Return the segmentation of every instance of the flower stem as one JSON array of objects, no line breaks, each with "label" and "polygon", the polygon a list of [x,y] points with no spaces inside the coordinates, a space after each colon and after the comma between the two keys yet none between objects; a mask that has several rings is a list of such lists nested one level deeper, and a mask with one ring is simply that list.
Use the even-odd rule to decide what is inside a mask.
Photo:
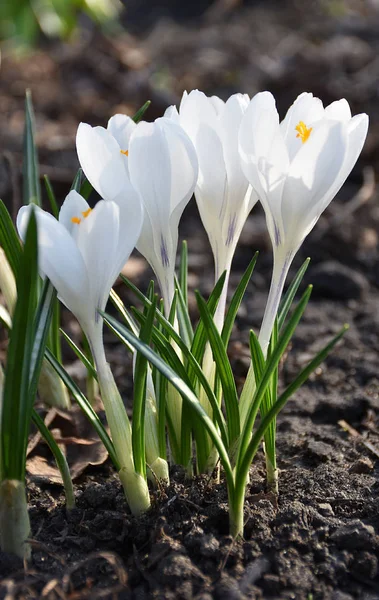
[{"label": "flower stem", "polygon": [[[274,264],[269,294],[259,335],[259,339],[264,356],[266,357],[271,335],[273,329],[281,298],[287,274],[293,258],[292,254],[283,254],[279,252],[274,252]],[[248,413],[251,401],[255,391],[255,378],[253,366],[251,362],[240,399],[240,407],[241,427],[243,427]]]},{"label": "flower stem", "polygon": [[25,486],[23,482],[16,480],[3,480],[0,485],[0,546],[3,551],[15,554],[21,558],[30,558],[31,551],[30,546],[26,541],[30,534],[30,523],[27,505]]},{"label": "flower stem", "polygon": [[243,537],[244,523],[244,505],[246,486],[246,481],[243,485],[239,485],[235,489],[233,495],[229,494],[229,531],[230,535],[234,538],[238,538]]},{"label": "flower stem", "polygon": [[88,337],[97,370],[100,390],[112,439],[121,468],[119,474],[129,506],[133,514],[137,516],[150,508],[150,498],[147,483],[143,476],[135,471],[132,447],[132,434],[131,425],[122,399],[113,377],[110,367],[106,360],[102,337],[102,332],[99,328],[94,335]]}]

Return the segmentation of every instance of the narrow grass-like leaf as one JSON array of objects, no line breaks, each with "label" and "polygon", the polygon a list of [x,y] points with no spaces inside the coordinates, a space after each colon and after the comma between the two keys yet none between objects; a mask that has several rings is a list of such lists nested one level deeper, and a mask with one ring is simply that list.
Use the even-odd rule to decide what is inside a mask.
[{"label": "narrow grass-like leaf", "polygon": [[[265,451],[273,470],[276,470],[276,418],[274,418],[270,424],[264,436],[265,442]],[[274,371],[271,378],[270,385],[262,401],[260,409],[262,417],[266,415],[276,401],[277,397],[278,379],[278,374],[279,368],[277,367]],[[270,357],[277,343],[278,337],[278,319],[276,318],[271,336],[268,357]]]},{"label": "narrow grass-like leaf", "polygon": [[150,99],[143,104],[143,105],[134,115],[132,118],[135,123],[138,123],[143,117],[146,111],[149,107],[151,103]]},{"label": "narrow grass-like leaf", "polygon": [[45,187],[50,206],[53,215],[57,220],[59,217],[59,209],[54,192],[49,177],[46,175],[44,175],[44,179]]},{"label": "narrow grass-like leaf", "polygon": [[32,415],[32,419],[45,441],[48,445],[55,459],[56,463],[61,475],[64,487],[66,499],[66,507],[69,511],[75,507],[75,498],[71,475],[66,458],[43,420],[37,412],[33,408]]},{"label": "narrow grass-like leaf", "polygon": [[23,155],[23,198],[24,204],[28,204],[33,203],[41,207],[41,192],[39,176],[38,157],[35,142],[35,121],[31,94],[30,90],[26,90],[25,109],[24,146]]},{"label": "narrow grass-like leaf", "polygon": [[234,486],[233,473],[227,451],[215,426],[210,418],[204,410],[193,392],[187,384],[176,374],[174,370],[161,359],[151,348],[144,344],[116,320],[107,314],[103,314],[105,320],[115,331],[119,331],[121,335],[125,336],[130,343],[140,352],[146,357],[149,362],[157,368],[178,391],[184,400],[192,409],[193,413],[203,424],[210,436],[220,456],[220,459],[224,468],[229,487],[233,492]]},{"label": "narrow grass-like leaf", "polygon": [[307,258],[302,265],[298,271],[295,277],[288,288],[280,304],[278,312],[278,330],[281,330],[294,299],[296,293],[299,287],[310,262],[310,258]]},{"label": "narrow grass-like leaf", "polygon": [[46,279],[43,286],[42,292],[39,299],[37,309],[35,321],[34,338],[31,358],[30,361],[30,387],[29,394],[34,398],[36,394],[46,344],[47,340],[56,297],[56,292],[52,284]]},{"label": "narrow grass-like leaf", "polygon": [[[146,380],[148,363],[146,358],[138,352],[137,354],[134,369],[134,389],[133,412],[132,442],[134,463],[136,472],[146,478],[145,441],[145,426]],[[140,341],[146,344],[150,343],[156,308],[157,297],[154,297],[151,306],[148,310],[146,316],[146,320],[140,331]]]},{"label": "narrow grass-like leaf", "polygon": [[183,295],[182,288],[175,275],[175,281],[177,288],[177,295],[178,299],[177,306],[178,304],[177,311],[179,325],[179,329],[183,340],[186,344],[190,348],[193,340],[193,330],[190,318],[188,311],[188,307],[185,299]]},{"label": "narrow grass-like leaf", "polygon": [[[256,390],[250,408],[248,412],[243,430],[241,435],[238,455],[237,470],[239,470],[241,462],[244,460],[244,456],[249,442],[256,415],[263,397],[270,382],[273,372],[277,367],[282,356],[287,346],[306,307],[312,290],[312,286],[308,286],[295,309],[289,321],[279,339],[270,357],[267,361],[261,378],[257,385]],[[256,337],[252,331],[252,335]]]},{"label": "narrow grass-like leaf", "polygon": [[[193,341],[191,347],[191,352],[199,364],[203,362],[204,353],[207,341],[207,337],[204,325],[201,319],[200,319],[195,330]],[[210,295],[207,302],[207,307],[211,316],[213,317],[217,307],[224,285],[226,274],[226,270],[220,277]],[[188,371],[190,378],[194,376],[190,365]]]},{"label": "narrow grass-like leaf", "polygon": [[90,182],[86,179],[85,179],[82,184],[80,189],[80,193],[82,197],[87,201],[90,195],[93,190],[93,188]]},{"label": "narrow grass-like leaf", "polygon": [[22,251],[21,248],[21,244],[11,217],[5,205],[1,199],[0,202],[0,245],[3,249],[12,270],[15,276],[17,275],[19,265]]},{"label": "narrow grass-like leaf", "polygon": [[59,329],[67,342],[76,355],[86,368],[88,373],[95,379],[97,380],[97,374],[96,370],[94,366],[84,353],[75,343],[67,333],[63,329]]},{"label": "narrow grass-like leaf", "polygon": [[31,412],[34,399],[30,394],[30,371],[34,340],[34,324],[35,300],[38,282],[37,227],[35,215],[33,211],[29,219],[23,251],[21,255],[16,281],[17,287],[17,299],[12,322],[12,331],[8,348],[7,365],[3,394],[1,432],[1,439],[2,449],[1,453],[2,465],[1,471],[4,478],[23,481],[25,473],[25,459]]},{"label": "narrow grass-like leaf", "polygon": [[56,359],[49,349],[46,349],[45,354],[46,358],[58,374],[87,418],[94,428],[105,447],[117,471],[119,471],[121,467],[117,458],[113,444],[103,424],[87,399],[76,384],[63,367]]},{"label": "narrow grass-like leaf", "polygon": [[182,243],[180,259],[179,270],[179,287],[181,291],[183,300],[188,312],[188,251],[187,242],[184,240]]},{"label": "narrow grass-like leaf", "polygon": [[196,292],[196,298],[202,322],[205,328],[210,345],[212,350],[213,358],[216,364],[216,371],[221,383],[224,399],[227,418],[227,424],[230,443],[232,444],[238,439],[240,432],[240,426],[238,396],[236,386],[232,370],[223,341],[204,300],[198,292]]},{"label": "narrow grass-like leaf", "polygon": [[239,308],[245,293],[248,284],[250,280],[256,264],[259,252],[256,252],[254,256],[243,275],[235,292],[232,298],[227,312],[225,318],[221,336],[225,347],[227,348],[231,334]]},{"label": "narrow grass-like leaf", "polygon": [[70,190],[73,191],[80,193],[81,191],[83,176],[83,170],[79,167],[78,171],[77,171],[71,186]]},{"label": "narrow grass-like leaf", "polygon": [[[224,444],[228,448],[229,442],[225,420],[215,395],[210,385],[205,376],[201,367],[172,326],[166,322],[172,338],[182,352],[185,360],[192,368],[198,380],[200,385],[202,385],[213,410],[213,416],[220,429],[220,434]],[[172,353],[176,354],[169,342],[167,338],[164,337],[164,333],[154,327],[152,336],[153,342],[157,344],[159,351],[164,359],[169,364],[175,369],[174,359]],[[145,319],[140,312],[135,310],[136,317],[141,323]],[[189,387],[193,388],[193,383],[188,381]],[[181,368],[181,363],[178,364],[179,368]],[[167,355],[171,354],[171,358]]]},{"label": "narrow grass-like leaf", "polygon": [[262,420],[259,426],[251,439],[240,466],[238,470],[238,475],[235,481],[242,481],[244,477],[246,478],[250,465],[255,455],[261,441],[271,422],[275,419],[286,403],[294,393],[308,378],[313,371],[320,365],[347,330],[349,326],[345,325],[340,331],[317,355],[301,372],[279,397],[268,413]]}]

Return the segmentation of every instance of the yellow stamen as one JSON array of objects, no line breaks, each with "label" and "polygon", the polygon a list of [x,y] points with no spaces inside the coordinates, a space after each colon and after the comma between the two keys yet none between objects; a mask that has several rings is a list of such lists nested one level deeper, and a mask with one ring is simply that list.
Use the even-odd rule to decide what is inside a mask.
[{"label": "yellow stamen", "polygon": [[83,217],[86,218],[87,218],[90,213],[93,210],[90,208],[89,207],[86,211],[82,212]]},{"label": "yellow stamen", "polygon": [[128,156],[129,152],[128,154],[128,150],[120,150],[120,152],[126,156]]},{"label": "yellow stamen", "polygon": [[307,128],[307,127],[303,121],[299,121],[298,125],[294,128],[298,133],[296,137],[301,139],[302,143],[305,143],[308,139],[311,133],[313,128]]},{"label": "yellow stamen", "polygon": [[80,224],[81,220],[81,219],[75,216],[71,218],[71,222],[76,224]]}]

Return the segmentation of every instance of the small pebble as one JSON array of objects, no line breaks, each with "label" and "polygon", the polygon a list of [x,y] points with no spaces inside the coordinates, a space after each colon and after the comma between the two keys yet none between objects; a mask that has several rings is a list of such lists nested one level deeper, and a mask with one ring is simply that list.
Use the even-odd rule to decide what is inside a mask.
[{"label": "small pebble", "polygon": [[374,467],[374,466],[371,460],[367,457],[361,457],[353,463],[349,470],[349,473],[362,474],[369,474],[373,471]]},{"label": "small pebble", "polygon": [[332,507],[329,503],[321,503],[319,504],[318,505],[318,512],[322,515],[326,517],[333,517],[335,514]]}]

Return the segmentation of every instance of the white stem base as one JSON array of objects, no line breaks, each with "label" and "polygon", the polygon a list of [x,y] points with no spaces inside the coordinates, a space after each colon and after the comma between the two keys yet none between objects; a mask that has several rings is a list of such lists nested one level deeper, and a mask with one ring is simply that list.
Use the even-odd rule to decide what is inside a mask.
[{"label": "white stem base", "polygon": [[122,484],[127,501],[131,511],[134,516],[139,516],[150,509],[150,496],[147,483],[143,477],[137,473],[128,471],[124,468],[118,472]]},{"label": "white stem base", "polygon": [[3,551],[15,554],[21,558],[26,559],[30,558],[31,552],[30,546],[26,541],[30,534],[30,524],[24,483],[16,480],[4,480],[0,486],[0,546]]}]

